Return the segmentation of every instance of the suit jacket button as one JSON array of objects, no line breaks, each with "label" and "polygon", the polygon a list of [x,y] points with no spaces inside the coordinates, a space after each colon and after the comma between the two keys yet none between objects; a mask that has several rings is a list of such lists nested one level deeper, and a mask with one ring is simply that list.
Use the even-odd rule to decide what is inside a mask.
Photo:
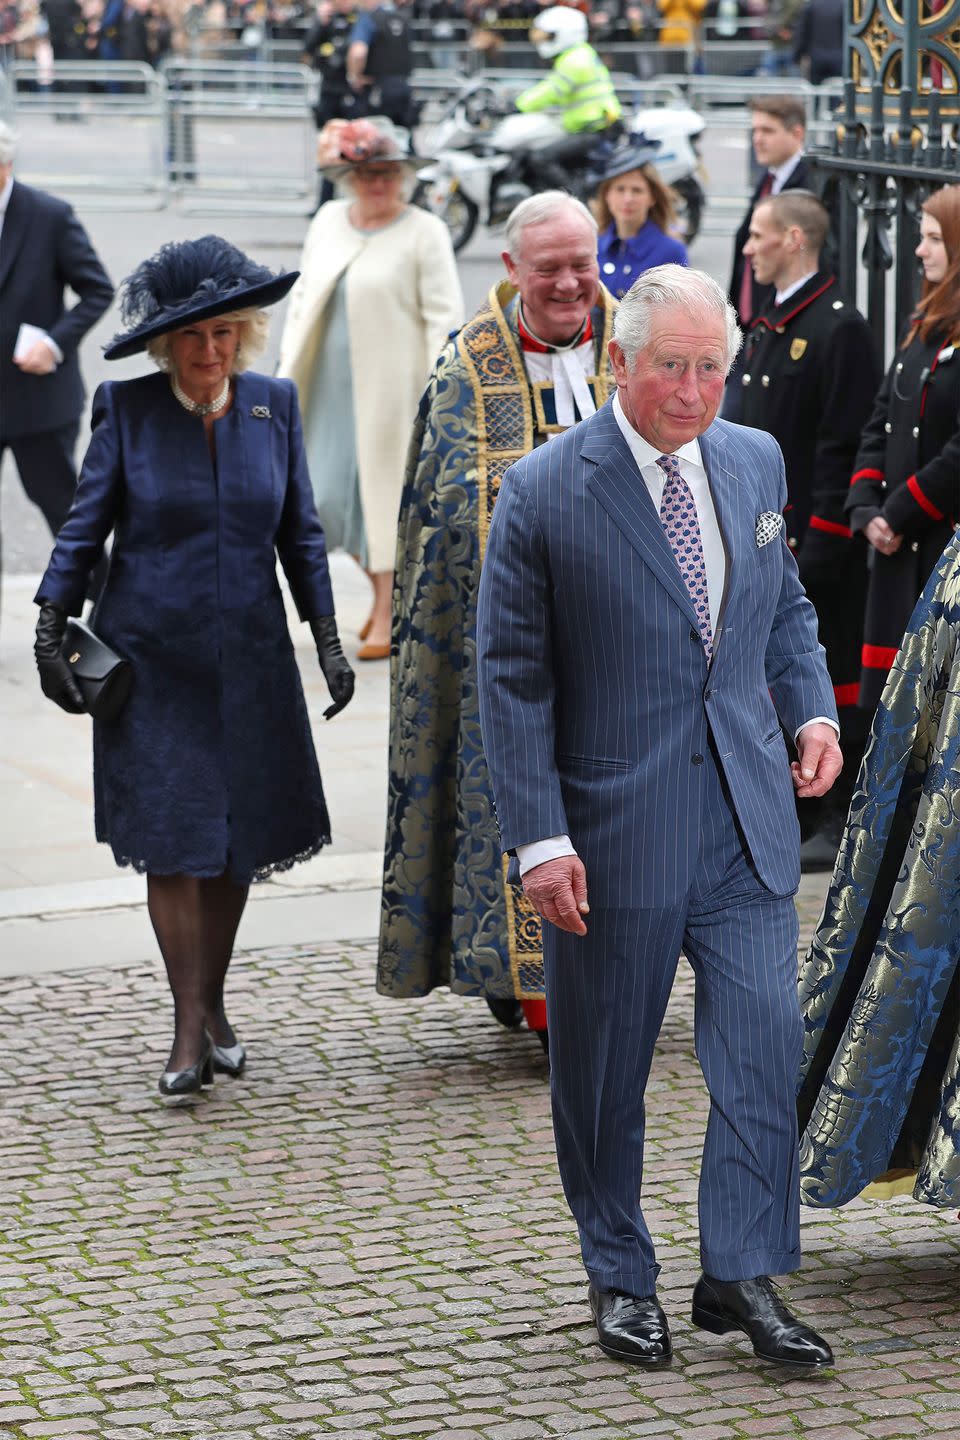
[{"label": "suit jacket button", "polygon": [[702,754],[696,752],[691,758],[691,763],[695,765],[699,765],[703,763],[704,758]]}]

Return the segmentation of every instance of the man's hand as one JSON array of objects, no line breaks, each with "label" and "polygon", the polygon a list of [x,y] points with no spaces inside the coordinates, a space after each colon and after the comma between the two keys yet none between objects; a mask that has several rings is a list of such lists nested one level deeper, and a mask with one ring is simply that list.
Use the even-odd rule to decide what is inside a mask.
[{"label": "man's hand", "polygon": [[811,798],[823,796],[831,787],[842,769],[843,758],[835,731],[831,726],[823,723],[816,723],[803,726],[796,740],[799,760],[791,765],[791,774],[798,798]]},{"label": "man's hand", "polygon": [[562,930],[579,935],[587,934],[587,928],[581,916],[588,913],[586,872],[583,864],[576,855],[565,855],[541,864],[526,872],[523,878],[523,889],[542,918]]},{"label": "man's hand", "polygon": [[40,376],[47,375],[53,373],[57,367],[57,361],[53,352],[44,340],[38,338],[20,358],[14,361],[24,373]]},{"label": "man's hand", "polygon": [[892,555],[899,549],[902,543],[903,537],[894,533],[887,521],[881,516],[876,516],[868,523],[863,532],[868,542],[879,552],[886,555]]}]

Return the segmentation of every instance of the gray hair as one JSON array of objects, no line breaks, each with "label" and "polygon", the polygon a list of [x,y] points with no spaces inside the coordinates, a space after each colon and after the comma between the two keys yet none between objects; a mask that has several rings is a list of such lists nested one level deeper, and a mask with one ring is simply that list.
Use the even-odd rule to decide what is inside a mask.
[{"label": "gray hair", "polygon": [[622,349],[627,366],[632,369],[639,353],[649,343],[654,315],[664,307],[682,308],[692,319],[723,318],[726,339],[726,364],[728,373],[741,346],[742,338],[735,311],[721,286],[704,272],[672,263],[656,266],[644,272],[622,298],[614,319],[613,336]]},{"label": "gray hair", "polygon": [[0,120],[0,165],[6,166],[12,164],[15,157],[18,137],[11,127],[4,122]]},{"label": "gray hair", "polygon": [[520,202],[511,212],[506,223],[505,234],[507,250],[514,264],[520,260],[523,233],[526,228],[543,223],[554,218],[565,210],[572,210],[586,221],[594,234],[598,233],[597,223],[587,206],[575,197],[565,191],[554,189],[535,194]]},{"label": "gray hair", "polygon": [[[266,310],[248,307],[216,316],[216,320],[238,322],[241,326],[238,347],[231,373],[236,374],[249,367],[250,363],[265,350],[268,338],[270,318]],[[171,368],[171,341],[174,330],[162,334],[147,342],[145,350],[161,371],[169,372]],[[184,326],[190,325],[190,320],[185,320]]]}]

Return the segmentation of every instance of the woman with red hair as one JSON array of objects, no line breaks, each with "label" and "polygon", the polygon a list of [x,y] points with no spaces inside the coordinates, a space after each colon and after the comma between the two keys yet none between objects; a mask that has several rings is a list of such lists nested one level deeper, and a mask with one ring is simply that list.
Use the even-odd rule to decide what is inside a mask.
[{"label": "woman with red hair", "polygon": [[921,296],[879,392],[859,449],[846,507],[852,532],[864,534],[871,548],[859,705],[874,712],[917,600],[960,516],[960,184],[936,190],[923,205],[917,254],[924,272]]}]

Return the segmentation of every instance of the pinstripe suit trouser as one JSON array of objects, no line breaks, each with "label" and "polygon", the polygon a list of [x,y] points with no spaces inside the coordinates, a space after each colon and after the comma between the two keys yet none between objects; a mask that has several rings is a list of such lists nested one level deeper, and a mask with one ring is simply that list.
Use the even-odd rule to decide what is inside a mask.
[{"label": "pinstripe suit trouser", "polygon": [[565,1193],[579,1230],[583,1260],[592,1284],[641,1296],[653,1294],[659,1268],[641,1207],[645,1120],[644,1091],[681,948],[695,971],[695,1045],[711,1099],[700,1177],[699,1204],[701,1263],[706,1274],[729,1281],[792,1271],[800,1264],[796,1085],[803,1042],[797,990],[797,919],[792,896],[774,896],[758,879],[746,853],[718,765],[709,751],[702,766],[704,788],[699,860],[692,889],[680,901],[661,908],[590,910],[587,937],[574,937],[545,924],[544,937],[553,1116],[559,1166]]}]

